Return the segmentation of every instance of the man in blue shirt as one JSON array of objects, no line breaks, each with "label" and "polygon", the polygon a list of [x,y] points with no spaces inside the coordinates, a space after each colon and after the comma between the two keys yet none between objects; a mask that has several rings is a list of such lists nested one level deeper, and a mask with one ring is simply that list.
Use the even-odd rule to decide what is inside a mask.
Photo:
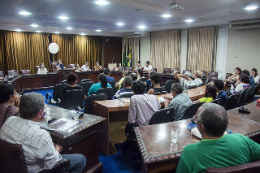
[{"label": "man in blue shirt", "polygon": [[105,68],[104,71],[105,76],[106,74],[107,82],[110,82],[115,81],[113,77],[108,76],[110,72],[110,69],[109,68]]},{"label": "man in blue shirt", "polygon": [[128,92],[129,94],[129,92],[133,93],[133,92],[131,88],[133,81],[132,77],[130,76],[126,76],[123,83],[124,88],[121,89],[117,91],[115,95],[114,94],[113,99],[118,99],[122,94]]},{"label": "man in blue shirt", "polygon": [[60,59],[56,65],[56,68],[59,69],[64,69],[64,65],[63,65],[61,60]]},{"label": "man in blue shirt", "polygon": [[247,70],[243,70],[244,71],[241,73],[245,73],[249,76],[251,77],[249,77],[250,82],[249,83],[250,87],[251,86],[255,85],[255,81],[253,77],[251,76],[250,75],[250,72]]},{"label": "man in blue shirt", "polygon": [[216,88],[218,95],[217,94],[217,99],[221,99],[220,105],[224,106],[226,101],[228,97],[225,91],[223,91],[224,85],[223,81],[219,80],[215,80],[214,83],[214,85]]}]

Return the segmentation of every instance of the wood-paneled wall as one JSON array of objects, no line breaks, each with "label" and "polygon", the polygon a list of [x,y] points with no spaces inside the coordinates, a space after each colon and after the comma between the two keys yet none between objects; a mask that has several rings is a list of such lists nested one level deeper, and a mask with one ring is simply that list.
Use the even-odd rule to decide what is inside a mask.
[{"label": "wood-paneled wall", "polygon": [[108,63],[112,63],[112,61],[112,60],[114,56],[114,60],[113,63],[118,62],[122,64],[122,38],[120,37],[102,37],[103,50],[104,62],[104,67],[108,67]]}]

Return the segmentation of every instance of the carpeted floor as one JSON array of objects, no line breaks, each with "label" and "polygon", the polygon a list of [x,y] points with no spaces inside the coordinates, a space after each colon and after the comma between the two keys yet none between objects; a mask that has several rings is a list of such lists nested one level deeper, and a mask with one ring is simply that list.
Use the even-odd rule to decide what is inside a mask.
[{"label": "carpeted floor", "polygon": [[[103,165],[103,172],[106,173],[137,173],[141,172],[141,158],[139,154],[137,153],[132,152],[131,150],[127,150],[126,155],[127,156],[123,156],[123,151],[124,143],[120,143],[115,145],[117,150],[117,152],[116,154],[112,154],[108,156],[103,155],[105,154],[99,153],[99,160]],[[51,93],[52,96],[53,92],[53,89],[49,89],[45,90],[33,91],[42,94],[45,98],[47,92]],[[45,103],[47,104],[47,102],[45,99]],[[30,92],[25,92],[28,93]]]}]

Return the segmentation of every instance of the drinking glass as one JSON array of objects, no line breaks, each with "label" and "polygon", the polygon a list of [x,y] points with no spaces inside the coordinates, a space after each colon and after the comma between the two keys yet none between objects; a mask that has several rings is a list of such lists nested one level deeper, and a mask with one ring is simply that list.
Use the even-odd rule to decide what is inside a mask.
[{"label": "drinking glass", "polygon": [[80,114],[76,111],[72,110],[71,113],[72,113],[72,117],[74,120],[78,121]]},{"label": "drinking glass", "polygon": [[201,86],[200,88],[200,94],[204,93],[203,92],[203,88]]},{"label": "drinking glass", "polygon": [[51,119],[50,113],[50,109],[45,103],[44,110],[45,114],[45,118],[47,121]]},{"label": "drinking glass", "polygon": [[178,128],[175,128],[171,129],[171,142],[176,143],[178,139]]},{"label": "drinking glass", "polygon": [[122,105],[124,103],[124,99],[123,98],[119,98],[119,105]]}]

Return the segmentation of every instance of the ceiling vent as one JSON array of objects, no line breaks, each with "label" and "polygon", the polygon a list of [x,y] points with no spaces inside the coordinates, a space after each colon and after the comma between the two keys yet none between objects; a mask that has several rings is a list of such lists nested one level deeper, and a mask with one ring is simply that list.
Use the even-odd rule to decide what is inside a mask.
[{"label": "ceiling vent", "polygon": [[138,31],[138,32],[127,33],[123,36],[125,37],[132,38],[145,37],[149,37],[149,33],[147,32],[142,32]]},{"label": "ceiling vent", "polygon": [[238,30],[247,29],[251,29],[260,28],[260,19],[256,19],[252,20],[248,20],[238,21],[230,22],[229,28],[230,27],[232,29]]}]

